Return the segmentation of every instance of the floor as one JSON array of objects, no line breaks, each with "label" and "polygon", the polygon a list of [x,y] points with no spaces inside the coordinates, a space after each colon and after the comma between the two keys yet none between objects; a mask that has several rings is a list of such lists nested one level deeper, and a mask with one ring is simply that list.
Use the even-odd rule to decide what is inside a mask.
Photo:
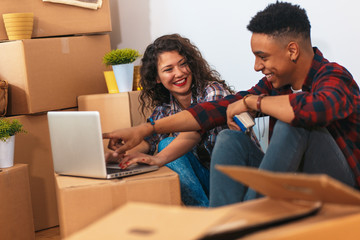
[{"label": "floor", "polygon": [[60,234],[59,227],[55,227],[51,228],[39,231],[35,233],[35,240],[60,240]]}]

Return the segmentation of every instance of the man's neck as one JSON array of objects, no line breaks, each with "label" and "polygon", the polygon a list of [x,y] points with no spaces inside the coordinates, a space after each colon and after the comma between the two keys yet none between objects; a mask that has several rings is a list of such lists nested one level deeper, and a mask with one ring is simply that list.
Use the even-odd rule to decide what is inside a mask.
[{"label": "man's neck", "polygon": [[301,89],[308,74],[312,65],[313,60],[314,56],[314,52],[312,48],[312,46],[310,51],[310,49],[304,50],[296,63],[296,77],[295,81],[291,84],[293,89],[297,89],[295,90]]}]

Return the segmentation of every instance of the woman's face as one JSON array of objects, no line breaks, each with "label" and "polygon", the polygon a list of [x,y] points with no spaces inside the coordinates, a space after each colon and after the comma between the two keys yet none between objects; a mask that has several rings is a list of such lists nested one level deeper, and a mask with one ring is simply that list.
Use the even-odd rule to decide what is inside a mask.
[{"label": "woman's face", "polygon": [[157,83],[162,83],[164,87],[170,91],[174,97],[191,94],[192,75],[185,58],[176,51],[172,51],[166,52],[160,54],[158,58],[158,76]]}]

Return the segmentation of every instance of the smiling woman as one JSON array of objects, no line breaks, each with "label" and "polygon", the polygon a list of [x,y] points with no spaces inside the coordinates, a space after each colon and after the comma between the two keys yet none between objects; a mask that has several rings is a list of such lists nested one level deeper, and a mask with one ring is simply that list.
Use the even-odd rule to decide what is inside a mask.
[{"label": "smiling woman", "polygon": [[169,52],[165,52],[159,55],[158,64],[158,76],[157,83],[159,84],[161,83],[178,101],[178,102],[183,109],[189,107],[191,102],[191,91],[192,77],[191,72],[184,57],[183,57],[176,51],[171,51]]},{"label": "smiling woman", "polygon": [[[150,117],[151,122],[179,112],[193,104],[201,102],[217,100],[232,92],[217,72],[210,67],[197,48],[188,39],[176,34],[161,36],[148,46],[143,56],[142,61],[140,85],[142,89],[140,97],[143,111],[148,108],[155,109]],[[142,162],[152,165],[167,166],[179,174],[180,180],[182,200],[185,205],[202,206],[208,206],[209,171],[210,155],[215,142],[216,135],[225,127],[221,126],[207,132],[202,136],[197,132],[176,133],[168,134],[154,134],[144,140],[141,144],[127,152],[124,158],[120,160],[120,165],[124,168],[137,162]],[[158,150],[157,154],[153,155]]]}]

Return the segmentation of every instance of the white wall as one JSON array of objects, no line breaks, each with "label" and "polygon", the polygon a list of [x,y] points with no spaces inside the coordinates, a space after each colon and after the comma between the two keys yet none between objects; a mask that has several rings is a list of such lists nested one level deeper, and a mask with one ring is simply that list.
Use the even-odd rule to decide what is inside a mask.
[{"label": "white wall", "polygon": [[[131,47],[143,52],[148,44],[161,35],[175,32],[187,37],[199,48],[203,55],[214,68],[219,71],[223,78],[237,90],[248,89],[262,77],[262,73],[256,73],[253,68],[254,57],[251,52],[250,45],[251,34],[246,28],[252,16],[274,1],[259,0],[253,1],[237,0],[111,0],[113,31],[111,35],[112,48],[120,48]],[[360,49],[357,44],[360,38],[360,28],[357,23],[358,11],[360,4],[354,0],[289,0],[288,2],[296,3],[306,9],[312,26],[312,37],[313,45],[318,47],[330,61],[335,61],[345,66],[353,75],[360,86],[360,64],[358,60]]]}]

